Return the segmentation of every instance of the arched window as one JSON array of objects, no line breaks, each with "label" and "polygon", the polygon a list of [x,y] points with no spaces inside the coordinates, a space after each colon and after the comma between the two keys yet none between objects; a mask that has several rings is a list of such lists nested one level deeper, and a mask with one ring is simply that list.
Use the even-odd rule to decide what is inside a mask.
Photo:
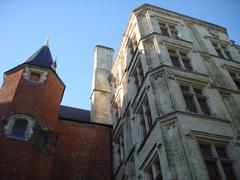
[{"label": "arched window", "polygon": [[7,138],[15,139],[20,140],[28,140],[30,139],[32,134],[33,134],[33,128],[36,122],[32,117],[25,114],[13,114],[8,120],[7,125],[3,128],[5,129],[5,133],[7,136]]},{"label": "arched window", "polygon": [[27,130],[28,122],[26,119],[16,119],[14,123],[12,128],[11,133],[10,135],[16,137],[21,138],[25,138],[26,130]]}]

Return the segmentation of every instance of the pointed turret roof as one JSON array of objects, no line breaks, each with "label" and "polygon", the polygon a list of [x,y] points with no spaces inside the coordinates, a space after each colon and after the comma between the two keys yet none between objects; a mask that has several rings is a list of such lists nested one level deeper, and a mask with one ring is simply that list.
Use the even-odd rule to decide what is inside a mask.
[{"label": "pointed turret roof", "polygon": [[54,69],[54,64],[55,64],[52,58],[50,50],[48,46],[46,45],[43,46],[30,57],[24,64],[28,64],[38,66]]}]

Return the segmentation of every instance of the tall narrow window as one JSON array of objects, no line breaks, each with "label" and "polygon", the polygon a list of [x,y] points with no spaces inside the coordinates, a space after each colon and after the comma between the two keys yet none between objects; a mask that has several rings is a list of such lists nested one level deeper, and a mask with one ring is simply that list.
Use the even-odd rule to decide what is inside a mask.
[{"label": "tall narrow window", "polygon": [[134,82],[136,89],[138,89],[142,83],[144,79],[144,75],[141,62],[141,59],[139,58],[133,73],[132,76],[134,80]]},{"label": "tall narrow window", "polygon": [[147,95],[146,95],[140,108],[139,109],[138,113],[139,115],[139,119],[141,127],[142,135],[143,139],[144,139],[151,128],[152,126],[152,118],[148,100]]},{"label": "tall narrow window", "polygon": [[125,152],[124,151],[124,139],[123,134],[123,130],[122,128],[119,134],[116,138],[115,142],[115,146],[116,152],[115,150],[116,154],[116,161],[118,167],[124,159]]},{"label": "tall narrow window", "polygon": [[160,162],[158,156],[148,165],[148,168],[146,168],[145,172],[147,180],[162,180],[163,178],[161,169]]},{"label": "tall narrow window", "polygon": [[190,92],[189,88],[188,86],[184,86],[182,85],[181,87],[183,95],[187,108],[190,112],[197,112],[197,110],[196,106],[194,102],[193,94],[191,93]]},{"label": "tall narrow window", "polygon": [[240,73],[236,72],[230,72],[230,77],[231,75],[232,79],[239,90],[240,90]]}]

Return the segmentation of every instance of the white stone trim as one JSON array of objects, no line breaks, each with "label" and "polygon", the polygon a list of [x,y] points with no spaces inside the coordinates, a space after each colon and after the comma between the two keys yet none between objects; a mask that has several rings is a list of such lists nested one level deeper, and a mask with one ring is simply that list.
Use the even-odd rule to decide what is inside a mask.
[{"label": "white stone trim", "polygon": [[[27,67],[26,66],[25,71],[23,74],[24,79],[28,81],[39,83],[41,83],[45,81],[46,79],[46,77],[48,73],[48,72],[43,70]],[[29,80],[30,76],[32,72],[37,73],[38,73],[42,76],[40,76],[40,80],[39,81],[35,81]]]},{"label": "white stone trim", "polygon": [[[5,132],[5,134],[6,134],[8,138],[23,140],[28,140],[30,139],[32,134],[33,134],[33,128],[36,123],[35,119],[34,119],[31,117],[25,114],[15,114],[13,115],[9,118],[7,123],[4,128]],[[25,133],[25,137],[23,138],[16,137],[11,135],[11,132],[15,122],[18,119],[24,119],[29,122],[28,123],[27,128]]]}]

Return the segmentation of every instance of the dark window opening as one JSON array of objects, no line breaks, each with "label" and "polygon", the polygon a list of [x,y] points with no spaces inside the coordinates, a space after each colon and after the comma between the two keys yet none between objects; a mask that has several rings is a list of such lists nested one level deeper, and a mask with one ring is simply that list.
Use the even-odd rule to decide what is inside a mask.
[{"label": "dark window opening", "polygon": [[187,107],[190,112],[197,112],[197,110],[195,105],[194,100],[192,95],[188,95],[184,94],[183,96]]},{"label": "dark window opening", "polygon": [[221,163],[223,169],[227,180],[237,180],[236,176],[235,178],[235,173],[233,172],[232,165],[229,163]]},{"label": "dark window opening", "polygon": [[29,80],[34,81],[39,81],[41,77],[41,74],[40,73],[32,72],[31,71],[29,78]]},{"label": "dark window opening", "polygon": [[182,59],[184,66],[186,69],[192,71],[193,70],[191,65],[190,60],[186,59]]},{"label": "dark window opening", "polygon": [[28,121],[24,119],[17,119],[14,123],[12,130],[10,135],[16,137],[21,138],[25,138],[25,135],[28,124]]},{"label": "dark window opening", "polygon": [[209,107],[208,106],[205,98],[201,98],[199,97],[197,98],[199,103],[199,104],[202,111],[205,115],[210,115]]},{"label": "dark window opening", "polygon": [[200,144],[200,149],[203,156],[212,156],[211,148],[210,145],[206,144]]},{"label": "dark window opening", "polygon": [[216,162],[212,161],[205,161],[208,173],[210,180],[217,180],[221,179],[219,175],[218,170],[216,164]]},{"label": "dark window opening", "polygon": [[181,67],[181,65],[177,56],[172,56],[171,54],[170,59],[171,57],[171,61],[173,65],[173,66],[177,67]]}]

